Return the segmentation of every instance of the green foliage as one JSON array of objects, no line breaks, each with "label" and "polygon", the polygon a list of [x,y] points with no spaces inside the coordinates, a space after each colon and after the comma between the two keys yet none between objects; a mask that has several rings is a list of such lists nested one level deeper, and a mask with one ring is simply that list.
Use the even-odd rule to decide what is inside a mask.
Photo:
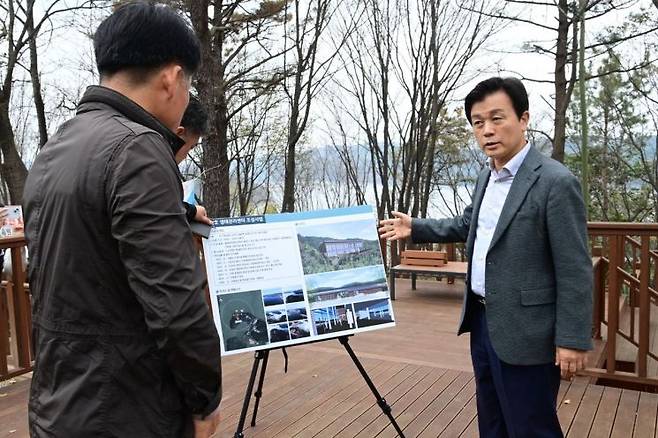
[{"label": "green foliage", "polygon": [[[629,74],[624,72],[621,56],[609,47],[607,55],[596,71],[596,78],[588,81],[587,88],[590,141],[589,170],[590,194],[590,216],[591,220],[635,222],[655,221],[657,207],[655,174],[656,152],[650,145],[656,134],[655,128],[651,129],[647,108],[641,92],[634,84],[648,81],[648,75],[656,74],[655,67],[648,65]],[[575,123],[568,125],[569,140],[575,147],[575,153],[565,158],[565,164],[580,175],[579,130]],[[572,123],[579,120],[579,106],[573,102],[569,110]]]}]

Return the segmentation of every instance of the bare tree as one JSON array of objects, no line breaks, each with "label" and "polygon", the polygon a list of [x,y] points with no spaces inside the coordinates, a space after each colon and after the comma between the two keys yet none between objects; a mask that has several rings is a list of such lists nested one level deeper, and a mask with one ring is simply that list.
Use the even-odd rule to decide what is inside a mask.
[{"label": "bare tree", "polygon": [[[437,2],[421,0],[412,7],[407,0],[407,17],[417,14],[417,26],[408,21],[407,29],[410,53],[414,63],[408,68],[398,65],[398,74],[402,76],[406,70],[410,72],[410,78],[403,80],[403,87],[407,93],[413,109],[408,124],[401,126],[400,134],[405,146],[406,162],[412,164],[404,168],[398,208],[403,211],[411,211],[412,215],[426,216],[432,183],[435,162],[442,133],[439,128],[445,115],[445,105],[459,86],[471,77],[464,74],[469,63],[481,47],[500,27],[498,20],[487,17],[482,13],[495,8],[495,2],[471,0],[462,4],[462,9],[451,2]],[[468,10],[478,10],[476,15]]]},{"label": "bare tree", "polygon": [[[505,0],[509,10],[488,13],[489,16],[534,26],[539,29],[554,32],[555,38],[546,43],[535,41],[526,42],[523,47],[526,51],[546,55],[554,60],[553,80],[548,80],[533,78],[523,78],[529,81],[551,83],[554,87],[554,101],[553,105],[554,123],[552,139],[553,147],[552,157],[559,161],[564,161],[567,118],[567,112],[578,78],[577,69],[579,44],[578,26],[582,16],[587,20],[599,18],[611,12],[635,7],[639,2],[638,0],[586,0],[581,7],[575,2],[560,0],[551,3],[540,0]],[[652,25],[638,32],[629,34],[612,34],[585,46],[589,59],[596,55],[593,50],[600,47],[617,44],[656,31],[658,26]],[[555,27],[531,19],[526,15],[534,10],[552,10],[556,18],[557,26]],[[643,67],[639,65],[631,67],[631,69]],[[521,12],[509,9],[520,8]]]},{"label": "bare tree", "polygon": [[34,104],[36,112],[39,135],[39,149],[47,142],[48,138],[47,126],[45,112],[45,107],[41,90],[41,83],[38,62],[37,39],[34,30],[34,11],[30,10],[28,16],[26,25],[28,32],[34,36],[29,39],[29,53],[30,65],[29,70],[32,83],[33,96]]},{"label": "bare tree", "polygon": [[252,213],[255,209],[258,202],[253,198],[267,182],[266,173],[271,169],[271,165],[279,151],[276,146],[283,138],[283,132],[275,121],[279,119],[275,113],[278,103],[278,96],[272,95],[267,95],[245,108],[235,116],[230,126],[231,144],[231,155],[234,162],[232,179],[235,183],[234,200],[232,211],[240,215],[246,215]]},{"label": "bare tree", "polygon": [[[465,73],[471,59],[498,27],[495,19],[470,12],[469,8],[489,14],[495,6],[494,2],[471,0],[468,8],[458,7],[453,2],[407,1],[403,3],[375,2],[368,4],[364,25],[349,39],[342,57],[345,64],[347,80],[338,84],[341,93],[348,94],[358,107],[358,113],[343,105],[337,111],[350,115],[362,130],[370,147],[376,200],[380,217],[394,209],[410,212],[415,215],[426,216],[433,179],[435,160],[441,146],[441,120],[445,113],[445,108],[457,88],[471,77]],[[404,93],[392,97],[390,89],[398,85]],[[404,36],[400,41],[394,36]]]},{"label": "bare tree", "polygon": [[230,180],[231,157],[229,157],[230,123],[245,108],[262,96],[272,92],[279,86],[283,77],[283,72],[271,64],[286,51],[270,40],[279,23],[287,19],[285,12],[286,0],[233,1],[185,0],[183,5],[190,15],[194,29],[201,42],[202,52],[202,66],[196,80],[196,87],[203,102],[210,110],[210,129],[205,141],[202,159],[204,171],[204,201],[211,216],[229,216],[231,211]]},{"label": "bare tree", "polygon": [[[372,170],[369,166],[368,152],[368,148],[360,145],[358,139],[351,137],[347,132],[342,120],[339,117],[334,119],[331,123],[334,129],[329,128],[330,121],[326,120],[327,130],[333,150],[339,159],[341,163],[331,163],[334,166],[343,170],[337,178],[341,181],[345,181],[346,187],[346,204],[351,205],[355,204],[360,205],[366,204],[366,189]],[[335,109],[332,114],[336,115]]]},{"label": "bare tree", "polygon": [[[313,101],[332,75],[332,64],[348,35],[352,31],[362,8],[352,11],[351,17],[341,35],[335,33],[331,36],[338,43],[327,53],[318,53],[321,39],[338,10],[345,1],[339,0],[313,0],[305,2],[293,0],[293,9],[294,25],[289,39],[292,43],[290,54],[291,62],[288,66],[288,53],[284,54],[284,69],[291,70],[289,79],[284,81],[283,87],[289,106],[288,132],[285,157],[285,168],[282,211],[286,212],[295,211],[295,158],[297,145],[308,123]],[[303,2],[306,6],[302,7]]]},{"label": "bare tree", "polygon": [[[393,204],[396,196],[395,185],[391,184],[391,171],[396,172],[397,166],[390,168],[391,158],[394,153],[392,138],[392,116],[390,92],[394,55],[397,44],[396,38],[401,21],[400,5],[394,0],[379,1],[369,0],[365,2],[366,12],[363,21],[354,33],[348,38],[345,50],[339,53],[341,62],[346,66],[344,76],[336,79],[335,106],[336,118],[348,117],[363,133],[370,152],[370,160],[372,184],[379,217],[382,218],[387,213],[394,209]],[[356,110],[350,106],[355,102]]]},{"label": "bare tree", "polygon": [[[0,0],[0,43],[6,46],[0,65],[2,81],[0,85],[0,150],[2,154],[2,162],[0,166],[0,175],[6,183],[12,203],[21,203],[24,185],[27,174],[27,170],[16,147],[16,142],[9,112],[16,72],[17,68],[24,68],[23,63],[26,49],[32,53],[35,65],[25,69],[38,77],[36,51],[36,40],[43,29],[50,24],[55,16],[81,9],[86,9],[96,7],[96,2],[89,0],[73,2],[60,0],[52,0],[41,5],[43,10],[37,18],[35,11],[36,0]],[[40,144],[47,138],[42,102],[37,102],[37,110],[39,122]],[[35,98],[39,99],[40,91],[34,94]],[[38,79],[35,88],[39,88]]]}]

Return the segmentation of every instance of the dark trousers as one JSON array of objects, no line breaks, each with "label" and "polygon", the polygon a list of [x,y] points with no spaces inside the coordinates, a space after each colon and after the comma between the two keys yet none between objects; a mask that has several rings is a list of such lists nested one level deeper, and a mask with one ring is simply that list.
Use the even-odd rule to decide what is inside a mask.
[{"label": "dark trousers", "polygon": [[481,438],[548,438],[563,437],[556,413],[557,396],[560,384],[560,370],[553,363],[528,366],[512,365],[502,362],[495,352],[490,341],[486,318],[486,306],[473,300],[469,308],[471,327],[471,353],[475,377],[479,432]]}]

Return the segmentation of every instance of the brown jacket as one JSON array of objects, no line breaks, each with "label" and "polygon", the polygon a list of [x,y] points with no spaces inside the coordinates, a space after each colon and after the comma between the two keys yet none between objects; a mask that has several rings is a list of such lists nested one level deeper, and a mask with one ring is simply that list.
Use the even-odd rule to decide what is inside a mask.
[{"label": "brown jacket", "polygon": [[83,437],[180,437],[192,414],[208,414],[218,406],[221,396],[221,380],[219,338],[203,297],[204,277],[181,202],[182,190],[174,154],[183,142],[141,107],[117,92],[98,86],[88,88],[73,119],[65,123],[40,152],[30,170],[24,194],[26,233],[30,258],[29,277],[33,299],[35,367],[29,404],[29,417],[31,436]]}]

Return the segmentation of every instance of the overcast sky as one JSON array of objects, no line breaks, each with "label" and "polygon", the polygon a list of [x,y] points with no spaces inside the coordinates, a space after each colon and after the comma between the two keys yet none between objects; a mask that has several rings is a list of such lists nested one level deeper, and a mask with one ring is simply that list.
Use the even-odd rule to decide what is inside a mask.
[{"label": "overcast sky", "polygon": [[[85,86],[94,83],[97,79],[92,75],[93,65],[93,49],[91,40],[83,32],[95,28],[102,13],[97,11],[94,16],[84,13],[78,14],[78,21],[75,26],[61,21],[56,22],[57,30],[49,41],[42,41],[40,53],[44,93],[47,99],[53,100],[63,90],[73,97],[83,91]],[[530,41],[548,45],[555,39],[555,33],[529,24],[514,22],[507,24],[484,48],[472,63],[471,69],[486,69],[477,79],[459,89],[455,95],[451,106],[461,106],[463,97],[477,81],[494,74],[513,75],[544,81],[553,81],[553,62],[548,56],[522,52],[522,45]],[[553,84],[526,81],[530,99],[531,124],[542,129],[549,129],[552,125],[552,111],[549,105],[552,101]],[[593,36],[609,25],[621,22],[629,10],[621,10],[587,22],[588,41],[593,40]],[[517,10],[523,17],[545,25],[557,26],[553,7],[535,6],[531,9]],[[316,122],[308,136],[313,143],[327,143],[326,136],[321,132],[325,125],[317,122],[327,109],[317,101],[313,117]],[[64,120],[51,120],[51,132]],[[651,0],[644,0],[640,3],[648,8],[652,7]],[[81,23],[80,17],[84,17]]]}]

